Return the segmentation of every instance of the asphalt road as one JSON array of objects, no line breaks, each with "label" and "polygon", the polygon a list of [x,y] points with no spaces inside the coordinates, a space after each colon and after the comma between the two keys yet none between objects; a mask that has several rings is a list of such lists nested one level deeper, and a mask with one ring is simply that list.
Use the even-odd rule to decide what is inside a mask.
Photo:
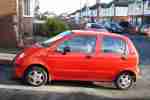
[{"label": "asphalt road", "polygon": [[13,68],[12,66],[8,65],[0,65],[0,100],[86,100],[84,99],[91,100],[150,100],[150,55],[149,51],[150,47],[150,39],[140,36],[141,37],[134,36],[130,36],[130,37],[133,41],[140,54],[140,61],[141,65],[142,75],[135,86],[131,89],[123,91],[119,90],[118,90],[112,87],[112,84],[104,83],[100,83],[97,85],[95,85],[89,82],[82,82],[62,81],[56,81],[41,87],[33,87],[22,84],[22,82],[16,80],[12,80]]},{"label": "asphalt road", "polygon": [[131,35],[127,35],[133,42],[137,49],[140,55],[140,64],[145,65],[150,65],[150,37],[140,36]]}]

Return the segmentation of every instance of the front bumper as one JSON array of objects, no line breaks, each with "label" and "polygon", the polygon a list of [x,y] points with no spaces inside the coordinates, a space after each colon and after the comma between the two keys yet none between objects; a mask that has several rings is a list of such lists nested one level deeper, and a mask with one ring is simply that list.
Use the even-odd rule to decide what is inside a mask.
[{"label": "front bumper", "polygon": [[13,79],[21,79],[23,76],[24,72],[23,71],[23,67],[19,64],[12,63],[14,64],[12,64],[13,68]]}]

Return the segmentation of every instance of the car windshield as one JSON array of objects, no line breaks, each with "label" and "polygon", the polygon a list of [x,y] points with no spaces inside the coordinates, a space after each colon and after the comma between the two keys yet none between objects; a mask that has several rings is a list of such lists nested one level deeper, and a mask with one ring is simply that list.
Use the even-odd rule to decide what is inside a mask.
[{"label": "car windshield", "polygon": [[46,46],[47,46],[52,43],[70,34],[71,34],[71,31],[66,31],[64,32],[63,32],[45,41],[41,43],[41,45]]},{"label": "car windshield", "polygon": [[118,28],[123,28],[117,23],[112,23],[112,25],[117,27]]}]

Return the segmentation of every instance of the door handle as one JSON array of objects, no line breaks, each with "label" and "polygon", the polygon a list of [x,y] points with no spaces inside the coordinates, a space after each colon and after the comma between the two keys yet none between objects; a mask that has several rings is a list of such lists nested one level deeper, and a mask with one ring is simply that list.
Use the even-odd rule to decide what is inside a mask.
[{"label": "door handle", "polygon": [[122,55],[121,58],[123,60],[127,60],[129,58],[125,55]]}]

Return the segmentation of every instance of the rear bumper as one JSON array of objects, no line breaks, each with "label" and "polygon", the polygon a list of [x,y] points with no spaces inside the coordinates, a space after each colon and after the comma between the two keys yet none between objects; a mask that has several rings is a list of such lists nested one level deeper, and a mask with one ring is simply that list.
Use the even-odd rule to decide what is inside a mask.
[{"label": "rear bumper", "polygon": [[142,74],[139,66],[136,67],[136,73],[135,71],[136,75],[136,80],[140,78]]}]

